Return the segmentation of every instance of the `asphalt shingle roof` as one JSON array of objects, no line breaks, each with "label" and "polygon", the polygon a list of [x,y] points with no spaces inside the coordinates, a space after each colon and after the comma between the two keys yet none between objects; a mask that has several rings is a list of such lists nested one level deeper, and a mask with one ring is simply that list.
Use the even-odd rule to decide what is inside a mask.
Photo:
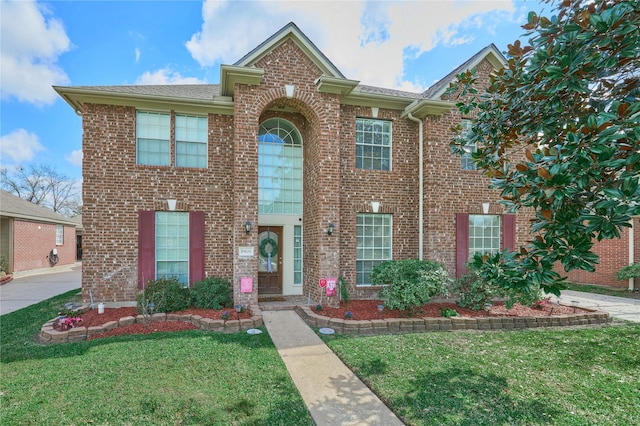
[{"label": "asphalt shingle roof", "polygon": [[4,190],[0,190],[0,216],[14,217],[50,223],[76,225],[71,219],[46,208],[22,199]]}]

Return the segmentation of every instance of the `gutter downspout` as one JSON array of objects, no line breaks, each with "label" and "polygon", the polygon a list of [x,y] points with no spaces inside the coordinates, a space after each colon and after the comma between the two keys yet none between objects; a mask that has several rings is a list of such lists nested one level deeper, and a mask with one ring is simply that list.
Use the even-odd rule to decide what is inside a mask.
[{"label": "gutter downspout", "polygon": [[[635,245],[634,231],[634,226],[636,218],[632,216],[631,219],[631,226],[629,230],[629,265],[633,265],[635,260],[635,255],[634,251]],[[634,277],[629,278],[628,291],[634,291],[635,289],[634,283],[635,281]]]},{"label": "gutter downspout", "polygon": [[420,261],[424,260],[424,184],[423,157],[423,147],[424,143],[423,136],[423,123],[421,119],[416,118],[409,112],[406,117],[419,124],[419,251],[418,256]]}]

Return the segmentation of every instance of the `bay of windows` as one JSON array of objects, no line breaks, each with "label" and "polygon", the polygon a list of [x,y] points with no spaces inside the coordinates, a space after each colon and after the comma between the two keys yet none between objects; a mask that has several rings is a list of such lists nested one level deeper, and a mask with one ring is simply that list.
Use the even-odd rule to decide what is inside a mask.
[{"label": "bay of windows", "polygon": [[[171,114],[167,113],[137,111],[136,117],[137,165],[171,166]],[[175,167],[207,168],[207,152],[208,128],[207,117],[181,115],[175,114]]]}]

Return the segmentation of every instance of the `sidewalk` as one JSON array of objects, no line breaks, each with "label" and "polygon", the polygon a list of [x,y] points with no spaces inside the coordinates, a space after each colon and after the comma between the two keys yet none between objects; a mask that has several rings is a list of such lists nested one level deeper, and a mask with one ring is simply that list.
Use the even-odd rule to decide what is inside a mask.
[{"label": "sidewalk", "polygon": [[291,376],[317,425],[379,425],[390,426],[403,424],[379,398],[354,375],[293,310],[283,310],[281,311],[263,311],[263,321]]},{"label": "sidewalk", "polygon": [[30,274],[24,274],[1,286],[0,287],[0,315],[4,315],[50,298],[74,289],[80,290],[81,286],[81,262],[70,265],[57,266],[48,270]]},{"label": "sidewalk", "polygon": [[640,300],[613,296],[603,295],[592,293],[565,290],[561,292],[560,303],[569,306],[574,306],[573,300],[579,302],[576,306],[584,308],[596,309],[604,312],[608,312],[611,316],[620,319],[640,323]]}]

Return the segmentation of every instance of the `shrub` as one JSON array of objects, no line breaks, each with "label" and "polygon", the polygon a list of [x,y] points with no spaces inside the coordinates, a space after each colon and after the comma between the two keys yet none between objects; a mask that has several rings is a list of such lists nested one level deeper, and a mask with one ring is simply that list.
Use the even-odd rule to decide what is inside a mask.
[{"label": "shrub", "polygon": [[193,306],[197,308],[218,310],[224,307],[230,307],[233,303],[233,288],[231,282],[221,277],[209,277],[200,282],[195,282],[191,290],[192,302]]},{"label": "shrub", "polygon": [[380,290],[379,295],[384,301],[384,306],[390,309],[413,310],[429,302],[431,298],[437,295],[447,295],[451,280],[443,266],[436,262],[428,261],[421,261],[417,259],[407,259],[403,260],[387,261],[376,266],[371,273],[371,280],[373,284],[386,286]]},{"label": "shrub", "polygon": [[142,308],[142,303],[150,304],[154,304],[153,312],[172,312],[184,310],[190,307],[191,303],[191,296],[188,288],[186,288],[175,278],[162,278],[148,281],[145,289],[138,299],[139,308]]},{"label": "shrub", "polygon": [[625,266],[620,269],[617,274],[617,280],[623,280],[633,278],[640,278],[640,263],[634,263],[636,264]]},{"label": "shrub", "polygon": [[458,312],[454,309],[450,308],[445,308],[440,311],[442,317],[446,317],[447,318],[452,317],[459,316]]},{"label": "shrub", "polygon": [[0,271],[1,273],[5,273],[9,270],[8,265],[8,260],[6,256],[4,255],[0,255]]},{"label": "shrub", "polygon": [[348,284],[344,277],[340,276],[338,280],[339,286],[339,291],[341,300],[343,301],[345,306],[347,306],[350,300],[350,296]]},{"label": "shrub", "polygon": [[476,273],[469,273],[454,281],[453,286],[453,292],[459,295],[456,304],[461,307],[476,310],[480,310],[484,309],[487,303],[492,303],[492,300],[500,294],[499,289],[495,286],[482,281]]}]

